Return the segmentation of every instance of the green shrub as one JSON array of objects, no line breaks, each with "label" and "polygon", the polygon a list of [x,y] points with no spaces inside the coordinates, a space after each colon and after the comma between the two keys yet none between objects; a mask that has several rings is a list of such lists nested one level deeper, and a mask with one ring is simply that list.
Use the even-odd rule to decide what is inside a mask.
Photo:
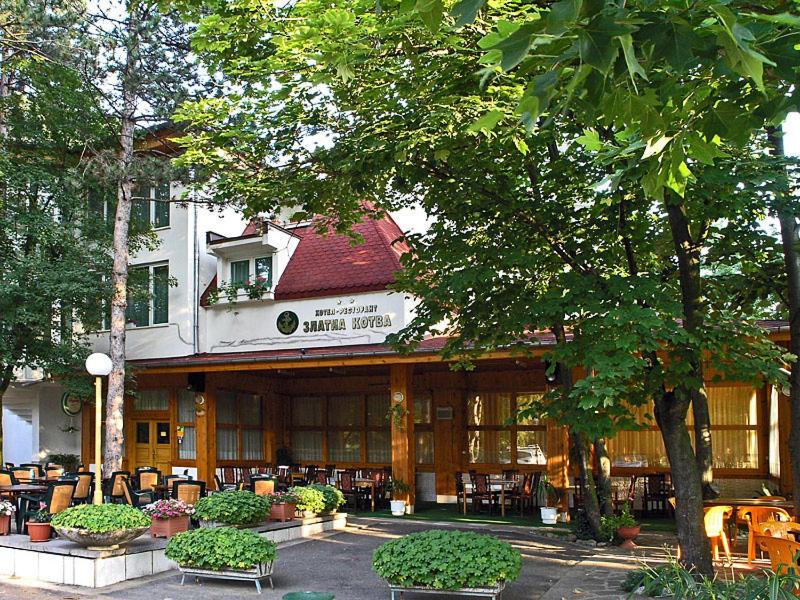
[{"label": "green shrub", "polygon": [[317,486],[301,486],[290,488],[289,492],[298,497],[297,510],[302,511],[307,511],[315,513],[320,513],[326,510],[325,494]]},{"label": "green shrub", "polygon": [[319,490],[323,495],[325,508],[322,510],[327,511],[336,510],[346,502],[343,493],[338,489],[329,485],[313,484],[309,487]]},{"label": "green shrub", "polygon": [[203,528],[180,533],[171,538],[166,549],[166,557],[177,562],[180,566],[215,570],[230,569],[248,570],[258,564],[271,562],[278,556],[275,543],[250,531],[221,527],[219,528]]},{"label": "green shrub", "polygon": [[393,584],[404,586],[423,586],[445,590],[454,590],[467,587],[491,587],[502,581],[512,581],[518,578],[521,567],[521,554],[507,543],[491,536],[468,532],[431,530],[424,532],[411,534],[383,544],[373,554],[372,569],[382,578]]},{"label": "green shrub", "polygon": [[131,506],[119,504],[110,504],[94,505],[86,504],[69,508],[52,517],[52,525],[56,527],[80,529],[84,529],[94,533],[101,533],[118,530],[148,527],[151,523],[151,518],[139,510]]},{"label": "green shrub", "polygon": [[232,490],[213,494],[200,499],[195,505],[195,517],[202,520],[218,522],[229,525],[247,525],[265,521],[270,511],[270,504],[269,500],[250,491],[236,491]]}]

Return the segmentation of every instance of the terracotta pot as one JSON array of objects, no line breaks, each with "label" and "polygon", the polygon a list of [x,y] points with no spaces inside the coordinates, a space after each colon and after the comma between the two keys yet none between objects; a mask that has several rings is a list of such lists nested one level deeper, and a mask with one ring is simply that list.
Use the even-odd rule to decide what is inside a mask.
[{"label": "terracotta pot", "polygon": [[150,532],[152,537],[164,537],[168,539],[178,533],[187,531],[189,527],[189,515],[178,516],[167,519],[161,519],[153,518]]},{"label": "terracotta pot", "polygon": [[37,523],[29,522],[27,525],[31,543],[32,542],[45,542],[49,540],[51,535],[51,523]]},{"label": "terracotta pot", "polygon": [[641,525],[636,525],[631,527],[620,527],[617,531],[617,535],[624,540],[620,546],[620,548],[627,549],[634,549],[636,546],[633,541],[640,533]]},{"label": "terracotta pot", "polygon": [[9,535],[11,528],[11,515],[0,515],[0,535]]},{"label": "terracotta pot", "polygon": [[281,522],[294,520],[295,515],[296,505],[292,503],[285,503],[281,504],[272,504],[270,511],[270,520],[281,521]]}]

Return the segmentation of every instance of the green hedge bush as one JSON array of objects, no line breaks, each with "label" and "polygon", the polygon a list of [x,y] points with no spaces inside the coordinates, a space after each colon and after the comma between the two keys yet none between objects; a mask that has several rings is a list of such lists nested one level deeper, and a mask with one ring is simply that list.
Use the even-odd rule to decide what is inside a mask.
[{"label": "green hedge bush", "polygon": [[319,490],[323,494],[325,506],[324,511],[329,511],[336,510],[346,502],[343,493],[338,489],[329,485],[313,484],[309,487]]},{"label": "green hedge bush", "polygon": [[393,584],[409,587],[421,586],[444,590],[455,590],[468,587],[491,587],[502,581],[512,581],[518,578],[521,567],[521,553],[495,537],[468,532],[432,530],[413,534],[382,544],[373,554],[372,569],[382,578]]},{"label": "green hedge bush", "polygon": [[171,538],[166,549],[166,557],[177,562],[180,566],[215,570],[232,569],[247,570],[258,564],[271,562],[277,557],[277,544],[250,531],[221,527],[219,528],[203,528],[180,533]]},{"label": "green hedge bush", "polygon": [[307,511],[315,513],[320,513],[326,510],[325,494],[315,486],[298,486],[289,489],[290,493],[294,494],[299,499],[296,508],[300,511]]},{"label": "green hedge bush", "polygon": [[269,500],[250,491],[236,491],[232,490],[213,494],[200,499],[195,505],[195,518],[207,521],[212,521],[230,525],[246,525],[258,523],[266,520],[270,511],[270,504]]},{"label": "green hedge bush", "polygon": [[108,504],[96,505],[86,504],[69,508],[52,517],[52,526],[65,528],[84,529],[94,533],[102,533],[117,530],[143,528],[151,525],[151,518],[139,510],[131,506],[119,504]]}]

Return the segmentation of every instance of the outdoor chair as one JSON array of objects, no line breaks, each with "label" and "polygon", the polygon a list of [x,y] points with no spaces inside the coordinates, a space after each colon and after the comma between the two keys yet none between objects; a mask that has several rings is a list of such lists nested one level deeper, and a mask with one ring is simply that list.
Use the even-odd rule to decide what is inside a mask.
[{"label": "outdoor chair", "polygon": [[455,481],[457,503],[459,512],[467,513],[467,502],[471,497],[472,494],[467,492],[462,473],[457,470],[454,475]]},{"label": "outdoor chair", "polygon": [[325,467],[325,471],[328,477],[331,478],[335,478],[336,474],[336,465],[334,464],[327,464]]},{"label": "outdoor chair", "polygon": [[747,525],[748,531],[748,546],[747,550],[748,564],[752,563],[755,557],[756,547],[757,526],[768,521],[791,521],[791,517],[787,511],[781,508],[765,507],[742,507],[737,510],[737,523],[741,521]]},{"label": "outdoor chair", "polygon": [[524,515],[526,507],[530,507],[532,512],[534,503],[533,494],[534,489],[533,486],[534,473],[524,473],[521,485],[516,486],[511,493],[511,508],[518,507],[520,516]]},{"label": "outdoor chair", "polygon": [[36,495],[20,495],[20,510],[23,528],[23,531],[27,532],[27,523],[31,516],[43,508],[52,515],[58,514],[72,505],[72,501],[77,482],[73,480],[63,480],[49,483],[44,497]]},{"label": "outdoor chair", "polygon": [[11,462],[5,462],[4,465],[4,469],[9,470],[15,468],[15,464]]},{"label": "outdoor chair", "polygon": [[786,539],[774,537],[763,538],[763,545],[769,555],[772,570],[776,573],[790,573],[796,576],[800,576],[800,569],[797,563],[797,555],[800,550],[800,543]]},{"label": "outdoor chair", "polygon": [[258,495],[263,496],[275,493],[276,489],[276,482],[274,478],[268,477],[253,477],[250,481],[250,491]]},{"label": "outdoor chair", "polygon": [[180,500],[188,504],[194,505],[202,497],[206,495],[206,483],[202,481],[177,480],[172,482],[172,488],[171,499]]},{"label": "outdoor chair", "polygon": [[369,491],[355,486],[355,473],[351,470],[340,471],[339,474],[338,487],[344,496],[346,503],[351,499],[352,499],[355,510],[359,510],[359,500],[363,499],[365,504],[366,504],[369,493]]},{"label": "outdoor chair", "polygon": [[236,485],[237,481],[235,469],[232,467],[223,467],[221,480],[224,485]]},{"label": "outdoor chair", "polygon": [[134,507],[138,508],[151,503],[154,499],[152,490],[148,491],[136,491],[131,484],[131,482],[127,477],[122,480],[123,491],[126,503]]},{"label": "outdoor chair", "polygon": [[47,468],[45,472],[45,476],[46,480],[50,481],[55,480],[64,475],[64,469],[60,467],[56,468]]},{"label": "outdoor chair", "polygon": [[645,480],[645,487],[643,497],[643,513],[648,516],[653,515],[664,516],[668,515],[668,499],[671,495],[671,482],[668,480],[667,475],[662,473],[647,476]]},{"label": "outdoor chair", "polygon": [[34,478],[45,478],[45,471],[43,467],[40,463],[24,463],[20,465],[22,468],[26,468],[35,470]]},{"label": "outdoor chair", "polygon": [[307,465],[305,470],[304,479],[304,485],[310,485],[316,482],[316,474],[318,467],[315,465]]},{"label": "outdoor chair", "polygon": [[626,503],[630,508],[630,510],[633,511],[636,493],[636,486],[638,478],[637,476],[631,476],[626,491],[620,496],[615,492],[613,502],[613,507],[615,511],[619,511]]},{"label": "outdoor chair", "polygon": [[11,471],[16,479],[19,481],[28,481],[37,478],[37,473],[36,469],[29,467],[14,467]]},{"label": "outdoor chair", "polygon": [[[0,470],[0,486],[4,486],[17,485],[17,481],[12,471],[4,469],[5,470]],[[8,500],[14,500],[14,495],[10,493],[4,493],[0,494],[0,498]]]},{"label": "outdoor chair", "polygon": [[70,475],[76,480],[76,486],[73,498],[73,504],[89,503],[93,489],[94,473],[85,471],[79,471]]},{"label": "outdoor chair", "polygon": [[159,484],[161,477],[161,472],[155,469],[149,470],[139,471],[136,476],[136,488],[141,491],[153,491],[155,486]]},{"label": "outdoor chair", "polygon": [[494,508],[498,494],[491,490],[489,478],[488,474],[481,474],[470,472],[470,480],[472,484],[472,504],[474,512],[481,512],[485,501],[488,505],[490,514],[494,513]]},{"label": "outdoor chair", "polygon": [[713,560],[719,560],[719,545],[721,544],[729,564],[731,563],[731,552],[729,540],[726,531],[726,526],[733,512],[733,506],[713,506],[705,509],[704,520],[704,524],[707,537],[710,538],[713,556]]},{"label": "outdoor chair", "polygon": [[[763,553],[768,551],[763,543],[765,538],[780,538],[795,541],[796,536],[800,534],[800,523],[792,521],[770,521],[754,524],[751,531],[754,538],[755,551]],[[748,555],[748,565],[752,559]]]},{"label": "outdoor chair", "polygon": [[112,472],[107,484],[106,495],[112,503],[115,502],[125,502],[124,488],[122,482],[122,481],[130,477],[130,471],[116,471]]},{"label": "outdoor chair", "polygon": [[318,469],[315,474],[316,482],[323,485],[328,485],[328,476],[326,470]]}]

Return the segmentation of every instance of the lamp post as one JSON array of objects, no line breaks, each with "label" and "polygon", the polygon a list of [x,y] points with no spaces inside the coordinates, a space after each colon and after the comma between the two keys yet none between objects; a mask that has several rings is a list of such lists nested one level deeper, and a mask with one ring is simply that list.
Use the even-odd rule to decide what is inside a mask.
[{"label": "lamp post", "polygon": [[93,353],[86,360],[85,365],[87,372],[95,377],[95,483],[93,499],[94,504],[103,504],[102,485],[101,446],[102,402],[102,377],[109,375],[113,367],[110,357],[102,353]]}]

